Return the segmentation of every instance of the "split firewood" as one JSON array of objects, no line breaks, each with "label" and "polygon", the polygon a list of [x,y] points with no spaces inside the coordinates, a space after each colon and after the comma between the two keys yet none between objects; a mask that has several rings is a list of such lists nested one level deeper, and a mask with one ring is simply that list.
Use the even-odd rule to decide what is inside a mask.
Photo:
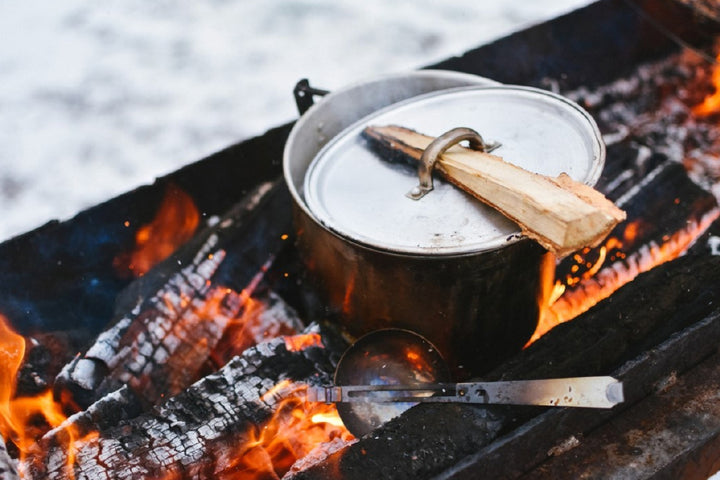
[{"label": "split firewood", "polygon": [[7,450],[4,440],[2,436],[0,436],[0,479],[5,480],[19,480],[17,468],[14,461],[10,457]]},{"label": "split firewood", "polygon": [[[55,381],[56,393],[69,392],[75,405],[85,408],[123,385],[128,385],[148,405],[155,404],[159,399],[178,393],[200,377],[214,349],[219,343],[229,323],[241,315],[251,292],[242,289],[252,290],[261,280],[265,270],[282,242],[282,232],[261,232],[274,228],[262,213],[264,207],[273,208],[278,201],[283,200],[281,183],[267,183],[250,193],[225,216],[192,239],[177,252],[131,284],[119,297],[116,303],[117,318],[86,352],[66,365]],[[301,326],[296,318],[286,318],[295,330]],[[242,284],[240,288],[228,288],[231,281]]]},{"label": "split firewood", "polygon": [[[535,240],[548,250],[561,257],[585,247],[597,245],[625,217],[625,213],[593,188],[578,182],[563,174],[555,178],[531,172],[506,162],[501,157],[455,145],[439,156],[434,168],[446,179],[483,202],[496,209],[519,225],[523,234]],[[418,162],[424,151],[435,138],[402,127],[394,126],[370,126],[362,134],[382,149],[401,154]]]},{"label": "split firewood", "polygon": [[58,443],[44,441],[38,455],[32,456],[24,465],[29,478],[58,479],[69,478],[68,471],[77,479],[189,478],[221,478],[238,468],[236,461],[251,445],[259,425],[271,415],[282,399],[280,394],[273,394],[271,389],[284,379],[316,385],[330,383],[336,362],[347,345],[335,332],[313,325],[302,333],[321,340],[300,348],[292,347],[291,337],[277,338],[250,348],[215,373],[207,376],[174,397],[133,419],[108,429],[100,429],[94,437],[75,442],[73,453],[68,452],[59,435],[54,435]]}]

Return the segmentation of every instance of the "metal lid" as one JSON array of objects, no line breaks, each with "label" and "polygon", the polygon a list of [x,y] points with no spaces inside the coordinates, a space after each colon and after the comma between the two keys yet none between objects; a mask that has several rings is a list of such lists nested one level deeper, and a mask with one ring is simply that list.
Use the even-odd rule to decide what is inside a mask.
[{"label": "metal lid", "polygon": [[478,131],[487,142],[499,142],[503,145],[492,153],[531,171],[552,176],[565,172],[576,180],[591,185],[597,181],[603,166],[605,150],[597,126],[589,114],[568,99],[543,90],[516,86],[493,86],[451,89],[425,95],[392,105],[366,117],[342,132],[319,152],[306,173],[303,194],[309,209],[325,227],[353,241],[378,249],[404,254],[456,255],[492,250],[517,240],[520,232],[517,225],[452,185],[439,179],[435,180],[435,189],[419,201],[408,199],[404,194],[418,183],[417,171],[412,167],[389,163],[370,150],[360,133],[368,125],[400,125],[428,135],[438,136],[455,127],[468,127]]}]

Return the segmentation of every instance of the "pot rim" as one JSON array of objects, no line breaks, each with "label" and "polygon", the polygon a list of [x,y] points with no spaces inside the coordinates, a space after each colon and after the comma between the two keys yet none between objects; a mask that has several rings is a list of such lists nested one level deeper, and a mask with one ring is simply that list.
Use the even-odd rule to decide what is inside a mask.
[{"label": "pot rim", "polygon": [[[352,241],[344,236],[337,233],[323,225],[308,207],[295,180],[291,166],[292,149],[297,145],[300,136],[309,134],[304,130],[310,130],[316,115],[324,109],[327,104],[335,99],[350,95],[355,91],[361,91],[370,87],[374,84],[381,84],[392,81],[400,82],[413,79],[420,79],[437,80],[451,82],[462,82],[466,86],[479,86],[502,85],[498,82],[478,75],[448,70],[428,69],[407,72],[391,73],[357,81],[337,90],[331,92],[309,108],[295,123],[288,136],[283,151],[283,175],[287,186],[297,208],[298,208],[317,225],[326,231],[344,240]],[[317,151],[351,125],[374,112],[399,102],[432,92],[426,91],[378,107],[368,113],[361,115],[328,138],[318,147]],[[361,244],[353,241],[354,244],[379,252],[385,252],[385,250],[368,245]],[[391,252],[401,256],[422,257],[426,255],[405,254],[401,252]],[[443,87],[432,91],[439,91],[457,87],[457,85]],[[464,252],[460,255],[445,255],[449,257],[456,256],[467,256]],[[299,185],[304,184],[301,179]]]}]

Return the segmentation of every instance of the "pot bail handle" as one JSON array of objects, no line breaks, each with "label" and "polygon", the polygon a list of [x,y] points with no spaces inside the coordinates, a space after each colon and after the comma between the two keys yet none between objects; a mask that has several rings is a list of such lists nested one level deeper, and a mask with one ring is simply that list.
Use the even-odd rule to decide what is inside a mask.
[{"label": "pot bail handle", "polygon": [[486,143],[478,132],[470,128],[464,127],[459,127],[450,130],[434,139],[425,149],[421,157],[418,169],[419,185],[415,187],[405,195],[412,200],[419,200],[434,188],[433,186],[432,171],[439,156],[451,147],[464,140],[468,140],[470,148],[483,152],[488,153],[499,147],[500,143]]}]

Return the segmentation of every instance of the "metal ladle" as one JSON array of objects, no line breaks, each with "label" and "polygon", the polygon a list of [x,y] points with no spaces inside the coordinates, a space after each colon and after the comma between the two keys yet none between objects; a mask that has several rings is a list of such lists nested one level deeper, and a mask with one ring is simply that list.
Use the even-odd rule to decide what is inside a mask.
[{"label": "metal ladle", "polygon": [[449,370],[441,354],[427,339],[411,331],[399,329],[386,329],[369,333],[358,340],[343,354],[336,368],[334,386],[308,388],[308,400],[331,403],[335,402],[340,416],[348,430],[356,436],[361,437],[418,403],[483,403],[600,408],[609,408],[623,401],[622,383],[610,376],[514,381],[451,383]]}]

